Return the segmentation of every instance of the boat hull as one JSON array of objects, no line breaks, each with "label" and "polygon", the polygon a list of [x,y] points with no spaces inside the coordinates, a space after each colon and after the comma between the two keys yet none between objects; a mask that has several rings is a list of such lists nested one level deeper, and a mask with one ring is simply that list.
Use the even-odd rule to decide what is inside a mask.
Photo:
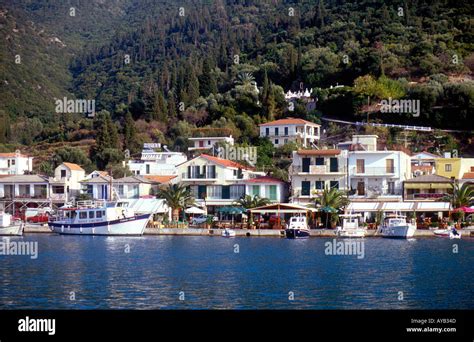
[{"label": "boat hull", "polygon": [[23,236],[24,224],[20,224],[22,225],[17,225],[6,227],[0,227],[0,236]]},{"label": "boat hull", "polygon": [[70,224],[59,222],[48,222],[49,227],[53,232],[64,235],[119,235],[138,236],[143,235],[144,230],[151,215],[149,213],[144,215],[138,215],[133,217],[110,221],[106,221],[84,224]]},{"label": "boat hull", "polygon": [[382,227],[381,230],[381,236],[387,238],[410,238],[414,236],[416,229],[417,228],[413,225],[399,225],[401,226]]},{"label": "boat hull", "polygon": [[453,231],[449,229],[444,229],[446,230],[436,230],[433,232],[435,236],[445,238],[455,239],[459,239],[461,238],[461,234],[458,230],[456,235]]},{"label": "boat hull", "polygon": [[308,229],[301,229],[295,228],[297,229],[286,229],[285,232],[286,238],[291,239],[299,239],[308,238],[310,235],[310,233]]},{"label": "boat hull", "polygon": [[221,235],[223,236],[221,237],[226,237],[231,238],[229,237],[234,237],[236,236],[236,232],[232,230],[224,230]]},{"label": "boat hull", "polygon": [[353,229],[349,230],[341,230],[337,232],[338,237],[345,238],[361,238],[365,237],[366,233],[366,231],[362,229]]}]

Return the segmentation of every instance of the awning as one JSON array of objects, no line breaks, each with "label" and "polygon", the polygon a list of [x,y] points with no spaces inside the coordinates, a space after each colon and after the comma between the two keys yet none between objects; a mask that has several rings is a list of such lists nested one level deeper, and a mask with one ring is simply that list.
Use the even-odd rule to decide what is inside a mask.
[{"label": "awning", "polygon": [[190,214],[204,214],[205,212],[205,210],[195,207],[192,207],[185,209],[185,213]]},{"label": "awning", "polygon": [[450,189],[452,188],[450,184],[448,183],[409,183],[405,182],[404,187],[406,189]]},{"label": "awning", "polygon": [[447,211],[451,210],[451,206],[449,202],[353,202],[346,208],[346,212],[375,212],[380,210],[383,211],[390,211],[411,212],[415,211],[420,212],[427,212],[431,211],[434,212]]},{"label": "awning", "polygon": [[128,200],[129,205],[136,213],[140,214],[151,213],[155,214],[162,213],[168,213],[168,207],[164,199],[148,198],[139,198],[141,199]]}]

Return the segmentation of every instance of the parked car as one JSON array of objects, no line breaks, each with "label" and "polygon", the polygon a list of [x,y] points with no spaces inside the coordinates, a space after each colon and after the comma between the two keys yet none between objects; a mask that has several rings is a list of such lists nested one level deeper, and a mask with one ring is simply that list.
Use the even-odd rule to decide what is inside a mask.
[{"label": "parked car", "polygon": [[214,222],[218,221],[218,217],[209,215],[202,215],[194,217],[193,217],[191,221],[191,224],[196,225],[205,223],[208,221],[208,217],[212,217],[212,222]]}]

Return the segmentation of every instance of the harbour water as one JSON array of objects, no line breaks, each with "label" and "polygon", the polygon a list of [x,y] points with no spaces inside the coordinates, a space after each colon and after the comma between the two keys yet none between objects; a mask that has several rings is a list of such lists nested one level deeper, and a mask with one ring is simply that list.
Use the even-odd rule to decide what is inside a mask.
[{"label": "harbour water", "polygon": [[453,240],[437,238],[414,239],[409,241],[374,238],[363,240],[364,255],[328,255],[326,246],[334,240],[329,238],[316,238],[304,240],[291,240],[276,238],[241,238],[227,239],[219,237],[187,236],[104,237],[96,236],[66,236],[38,234],[9,239],[13,241],[37,242],[38,254],[36,259],[23,255],[0,255],[0,308],[5,309],[472,309],[474,305],[474,286],[472,268],[474,261],[474,239]]}]

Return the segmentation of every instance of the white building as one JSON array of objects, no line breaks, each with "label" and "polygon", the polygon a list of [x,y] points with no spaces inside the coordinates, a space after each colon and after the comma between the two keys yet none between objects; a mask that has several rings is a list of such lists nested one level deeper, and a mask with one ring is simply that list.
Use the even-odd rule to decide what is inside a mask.
[{"label": "white building", "polygon": [[325,189],[336,188],[342,191],[348,190],[347,171],[347,151],[337,149],[303,150],[293,151],[292,164],[289,169],[289,173],[291,184],[291,202],[296,203],[307,204]]},{"label": "white building", "polygon": [[185,154],[180,152],[172,152],[168,151],[162,152],[157,152],[149,148],[144,148],[141,154],[140,160],[129,160],[127,164],[131,172],[135,175],[177,175],[176,166],[187,161],[187,158]]},{"label": "white building", "polygon": [[440,156],[427,152],[420,152],[411,156],[411,168],[412,176],[415,177],[423,175],[430,175],[435,173],[436,167],[435,168],[436,163],[436,159],[440,158]]},{"label": "white building", "polygon": [[411,160],[409,155],[402,151],[377,150],[377,135],[364,136],[356,135],[353,140],[348,153],[348,166],[349,186],[351,190],[350,200],[357,200],[376,199],[380,201],[402,201],[402,189],[403,181],[411,178]]},{"label": "white building", "polygon": [[286,118],[284,119],[277,120],[258,125],[260,128],[260,137],[264,137],[269,139],[275,147],[280,147],[290,142],[294,142],[306,148],[310,148],[314,144],[320,139],[320,125],[298,118]]},{"label": "white building", "polygon": [[189,151],[202,150],[207,150],[213,148],[216,144],[221,143],[225,144],[234,145],[234,138],[231,136],[227,137],[198,137],[188,138],[192,145],[188,149]]},{"label": "white building", "polygon": [[199,205],[207,207],[209,213],[214,213],[216,208],[220,206],[231,206],[233,202],[246,194],[246,180],[260,176],[264,176],[263,172],[257,172],[251,167],[233,161],[212,156],[206,154],[202,154],[178,166],[179,178],[179,182],[190,187],[196,200]]},{"label": "white building", "polygon": [[85,170],[77,164],[65,162],[58,166],[55,170],[54,177],[50,178],[49,181],[51,188],[51,192],[50,197],[54,200],[67,202],[79,194],[80,194],[82,187],[81,181],[86,179]]},{"label": "white building", "polygon": [[285,199],[287,191],[285,182],[284,182],[279,179],[267,176],[259,176],[257,177],[248,179],[243,181],[245,185],[245,194],[252,196],[258,196],[261,198],[266,198],[275,203],[285,202]]},{"label": "white building", "polygon": [[24,172],[31,172],[33,167],[33,157],[21,154],[19,151],[11,153],[0,153],[0,175],[21,175],[26,173]]}]

